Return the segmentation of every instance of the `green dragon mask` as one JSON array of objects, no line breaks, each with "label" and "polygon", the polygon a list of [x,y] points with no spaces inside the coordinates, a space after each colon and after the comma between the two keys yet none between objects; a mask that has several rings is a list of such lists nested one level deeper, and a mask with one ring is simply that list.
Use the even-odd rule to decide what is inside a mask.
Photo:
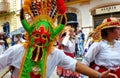
[{"label": "green dragon mask", "polygon": [[[24,0],[24,5],[22,9],[20,14],[21,22],[23,26],[28,34],[29,40],[28,44],[29,44],[27,48],[26,47],[26,52],[23,58],[22,63],[20,68],[19,77],[17,78],[46,78],[46,66],[47,56],[48,56],[50,52],[50,47],[52,50],[51,43],[53,40],[54,42],[55,37],[62,31],[66,22],[65,14],[64,14],[66,9],[64,5],[64,1],[62,0],[42,0],[44,1],[38,0]],[[60,14],[61,16],[61,20],[57,27],[56,25],[55,27],[54,23],[55,21]]]}]

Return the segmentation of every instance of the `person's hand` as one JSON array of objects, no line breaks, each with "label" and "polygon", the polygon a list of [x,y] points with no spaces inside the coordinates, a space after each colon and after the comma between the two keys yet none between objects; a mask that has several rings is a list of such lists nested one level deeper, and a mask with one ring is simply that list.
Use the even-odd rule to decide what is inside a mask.
[{"label": "person's hand", "polygon": [[68,30],[66,33],[66,36],[69,36],[70,34],[70,32]]},{"label": "person's hand", "polygon": [[109,72],[108,78],[118,78],[118,76],[116,74],[110,73]]},{"label": "person's hand", "polygon": [[102,73],[101,72],[100,78],[118,78],[117,75],[110,73],[110,70],[108,70],[106,71]]}]

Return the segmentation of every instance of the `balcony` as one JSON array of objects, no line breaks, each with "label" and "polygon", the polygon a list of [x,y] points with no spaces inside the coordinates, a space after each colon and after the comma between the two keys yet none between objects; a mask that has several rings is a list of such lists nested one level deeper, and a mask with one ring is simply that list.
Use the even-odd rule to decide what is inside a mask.
[{"label": "balcony", "polygon": [[8,2],[0,2],[0,14],[2,14],[10,12],[10,3]]},{"label": "balcony", "polygon": [[79,4],[77,3],[81,4],[90,2],[90,0],[64,0],[66,6],[72,5],[75,4]]}]

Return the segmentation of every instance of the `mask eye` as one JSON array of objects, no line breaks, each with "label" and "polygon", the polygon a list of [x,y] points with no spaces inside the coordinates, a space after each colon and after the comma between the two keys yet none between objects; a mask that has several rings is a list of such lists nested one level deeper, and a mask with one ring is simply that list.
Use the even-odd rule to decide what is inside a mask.
[{"label": "mask eye", "polygon": [[47,37],[44,33],[42,36],[43,39],[46,39]]},{"label": "mask eye", "polygon": [[35,38],[36,36],[38,39],[39,35],[40,34],[35,34]]}]

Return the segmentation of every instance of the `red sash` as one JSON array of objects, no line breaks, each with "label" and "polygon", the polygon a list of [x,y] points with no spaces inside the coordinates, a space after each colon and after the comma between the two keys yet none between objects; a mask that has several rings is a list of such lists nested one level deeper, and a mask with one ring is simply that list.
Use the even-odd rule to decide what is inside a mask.
[{"label": "red sash", "polygon": [[74,54],[72,53],[64,52],[66,55],[71,57],[74,58]]},{"label": "red sash", "polygon": [[[109,70],[107,68],[103,66],[99,66],[95,64],[91,67],[94,69],[100,72],[105,72],[103,71]],[[120,66],[117,66],[118,69],[114,70],[111,70],[111,73],[113,73],[117,75],[118,77],[119,78],[120,78]]]}]

